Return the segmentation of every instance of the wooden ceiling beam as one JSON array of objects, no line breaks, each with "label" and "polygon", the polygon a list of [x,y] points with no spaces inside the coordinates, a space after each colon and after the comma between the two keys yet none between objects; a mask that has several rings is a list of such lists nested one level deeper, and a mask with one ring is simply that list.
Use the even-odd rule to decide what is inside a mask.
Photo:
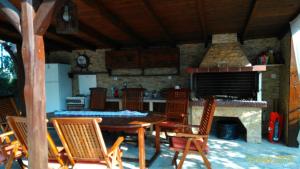
[{"label": "wooden ceiling beam", "polygon": [[240,38],[242,39],[240,39],[241,41],[242,44],[248,32],[249,26],[256,12],[257,8],[257,1],[255,0],[253,0],[251,4],[250,10],[249,10],[245,24],[242,31],[241,32]]},{"label": "wooden ceiling beam", "polygon": [[196,0],[197,13],[202,31],[203,38],[204,38],[205,45],[207,48],[208,44],[208,33],[206,25],[206,15],[204,9],[205,9],[203,0]]},{"label": "wooden ceiling beam", "polygon": [[[279,38],[277,39],[282,39],[290,30],[290,24],[288,23],[282,27],[280,32],[279,32],[277,36]],[[297,11],[289,18],[289,22],[295,19],[300,13],[300,6]]]},{"label": "wooden ceiling beam", "polygon": [[21,16],[19,9],[18,9],[8,0],[1,0],[0,3],[0,12],[1,12],[5,15],[7,19],[14,27],[21,35],[22,30],[21,32],[20,14]]},{"label": "wooden ceiling beam", "polygon": [[73,47],[77,49],[88,49],[95,50],[97,47],[95,45],[85,41],[77,37],[75,36],[77,35],[61,35],[57,34],[55,28],[52,26],[51,25],[46,33],[46,37],[53,40],[58,41],[62,43],[66,44]]},{"label": "wooden ceiling beam", "polygon": [[176,42],[172,36],[169,32],[169,31],[162,21],[161,19],[156,13],[153,7],[149,1],[150,0],[143,0],[144,5],[146,10],[157,23],[160,28],[171,45],[174,46],[176,45]]},{"label": "wooden ceiling beam", "polygon": [[[21,35],[16,31],[12,25],[7,22],[1,22],[0,20],[0,26],[1,24],[0,31],[0,39],[7,40],[9,40],[14,43],[19,44],[21,43]],[[65,48],[70,49],[76,47],[76,48],[80,47],[80,45],[63,39],[61,39],[61,37],[53,33],[51,34],[50,32],[50,37],[48,36],[43,37],[45,38],[46,45],[48,48],[48,44],[53,47],[56,48],[64,49]]]},{"label": "wooden ceiling beam", "polygon": [[85,0],[84,2],[92,8],[96,8],[98,12],[101,16],[105,18],[110,22],[116,27],[120,30],[125,33],[131,38],[135,40],[135,41],[143,46],[145,46],[149,43],[147,41],[136,32],[133,29],[133,28],[126,23],[115,14],[106,7],[102,1],[103,0]]},{"label": "wooden ceiling beam", "polygon": [[88,25],[84,23],[79,21],[79,28],[80,32],[81,32],[86,35],[92,38],[96,39],[101,43],[105,45],[107,45],[113,48],[119,48],[123,45],[121,43],[105,35]]},{"label": "wooden ceiling beam", "polygon": [[78,48],[82,45],[82,47],[88,47],[83,45],[78,43],[80,43],[80,40],[77,44],[76,41],[73,41],[69,39],[65,38],[64,37],[57,34],[51,31],[47,31],[45,35],[45,37],[46,37],[52,40],[68,45],[72,47],[73,48]]},{"label": "wooden ceiling beam", "polygon": [[48,28],[51,23],[54,13],[56,13],[56,10],[61,8],[64,4],[66,0],[44,0],[42,4],[40,6],[37,11],[36,16],[34,19],[34,28],[35,34],[42,35],[44,35]]}]

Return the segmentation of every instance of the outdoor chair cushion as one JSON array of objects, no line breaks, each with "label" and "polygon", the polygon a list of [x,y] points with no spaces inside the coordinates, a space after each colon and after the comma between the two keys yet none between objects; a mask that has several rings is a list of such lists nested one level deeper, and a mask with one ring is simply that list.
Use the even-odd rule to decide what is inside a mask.
[{"label": "outdoor chair cushion", "polygon": [[[179,137],[171,137],[170,140],[170,148],[178,149],[183,150],[185,149],[187,141],[187,138]],[[192,143],[190,146],[190,150],[193,151],[197,151],[197,150],[194,144]],[[208,145],[205,145],[203,152],[206,154],[208,153],[209,149]],[[204,143],[202,142],[204,141],[200,140],[195,141],[200,145]]]}]

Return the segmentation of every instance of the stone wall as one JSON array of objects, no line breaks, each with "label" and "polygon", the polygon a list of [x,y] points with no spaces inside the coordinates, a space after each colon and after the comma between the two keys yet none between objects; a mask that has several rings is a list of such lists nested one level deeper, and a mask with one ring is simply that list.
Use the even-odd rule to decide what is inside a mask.
[{"label": "stone wall", "polygon": [[[97,87],[103,87],[110,88],[113,86],[120,88],[122,87],[124,82],[127,82],[127,87],[136,87],[140,85],[149,90],[159,90],[165,88],[173,87],[175,85],[179,85],[183,87],[189,87],[189,75],[184,71],[188,67],[198,67],[207,49],[205,47],[203,43],[199,44],[188,44],[178,45],[180,52],[180,68],[181,72],[180,75],[172,76],[136,76],[132,77],[128,76],[122,76],[110,77],[107,73],[97,74]],[[85,50],[78,50],[70,52],[53,52],[46,56],[46,61],[49,63],[68,63],[72,65],[72,70],[79,70],[76,66],[76,57],[80,54],[85,54],[90,57],[91,63],[89,70],[96,72],[101,72],[106,71],[105,64],[105,51],[110,49],[100,49],[95,51]],[[277,38],[268,38],[266,39],[260,39],[248,40],[241,46],[250,61],[256,56],[263,51],[270,49],[279,50],[280,42]],[[78,77],[76,74],[73,78],[73,95],[79,94],[78,83]],[[151,70],[151,71],[161,73],[162,69]],[[120,70],[122,72],[129,70]],[[108,92],[108,96],[112,93]]]},{"label": "stone wall", "polygon": [[283,66],[283,64],[278,64],[276,65],[268,65],[267,67],[267,71],[263,72],[262,73],[262,100],[267,101],[267,105],[268,107],[263,109],[262,120],[262,126],[263,134],[266,134],[268,131],[268,129],[269,113],[275,111],[279,111],[280,88],[281,70]]},{"label": "stone wall", "polygon": [[[286,63],[282,66],[280,80],[280,84],[281,88],[280,93],[280,98],[279,103],[280,101],[279,108],[279,112],[285,116],[283,117],[288,117],[288,113],[289,107],[288,109],[289,101],[289,85],[290,71],[291,47],[291,35],[292,34],[288,33],[281,39],[280,44],[282,56],[285,62]],[[286,126],[288,118],[284,118],[284,133],[285,142],[287,139],[287,128]]]}]

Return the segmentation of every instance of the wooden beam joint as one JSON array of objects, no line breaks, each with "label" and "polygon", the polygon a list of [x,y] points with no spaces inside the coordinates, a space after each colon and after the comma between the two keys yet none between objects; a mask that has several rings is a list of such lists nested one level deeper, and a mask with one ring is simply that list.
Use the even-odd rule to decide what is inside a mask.
[{"label": "wooden beam joint", "polygon": [[62,7],[66,0],[44,0],[38,9],[36,15],[34,19],[34,28],[35,34],[40,35],[44,35],[48,28],[51,23],[53,16],[57,10],[58,9],[59,9]]}]

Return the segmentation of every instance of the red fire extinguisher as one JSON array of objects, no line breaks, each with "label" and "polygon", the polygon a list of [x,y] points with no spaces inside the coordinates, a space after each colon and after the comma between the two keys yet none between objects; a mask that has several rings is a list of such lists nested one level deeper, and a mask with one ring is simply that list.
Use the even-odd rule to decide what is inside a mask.
[{"label": "red fire extinguisher", "polygon": [[268,138],[270,142],[275,143],[273,142],[278,142],[281,136],[283,118],[282,117],[278,112],[271,112],[270,115],[270,117],[268,131]]}]

